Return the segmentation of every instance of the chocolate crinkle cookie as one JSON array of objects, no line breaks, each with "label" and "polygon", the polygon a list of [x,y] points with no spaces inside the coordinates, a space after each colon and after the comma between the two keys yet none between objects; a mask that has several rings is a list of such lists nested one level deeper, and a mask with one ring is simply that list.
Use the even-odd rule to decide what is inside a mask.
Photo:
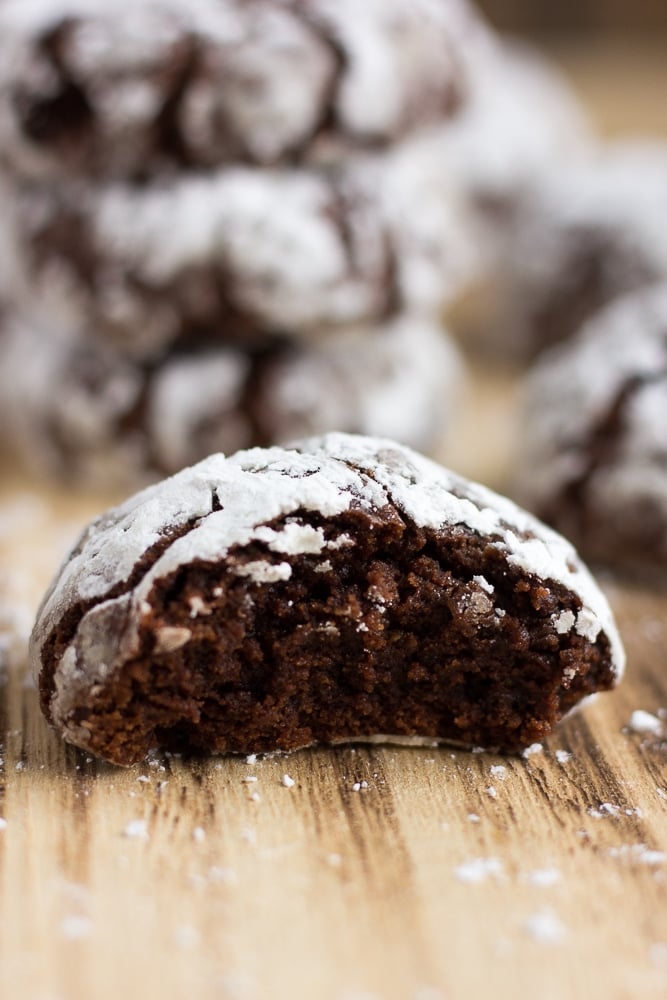
[{"label": "chocolate crinkle cookie", "polygon": [[501,242],[506,253],[506,226],[537,177],[553,169],[554,161],[562,168],[564,158],[582,157],[592,147],[592,134],[583,109],[563,74],[543,53],[524,42],[504,39],[502,45],[486,44],[479,38],[479,69],[471,83],[469,100],[455,120],[439,130],[442,168],[453,175],[468,199],[472,216],[482,227],[487,240]]},{"label": "chocolate crinkle cookie", "polygon": [[0,319],[0,437],[15,458],[38,475],[100,487],[137,487],[199,461],[212,452],[269,444],[335,429],[360,433],[390,435],[412,446],[428,450],[438,447],[449,428],[464,377],[462,363],[452,341],[438,324],[422,318],[402,316],[388,323],[351,327],[309,342],[284,339],[250,352],[214,339],[196,340],[170,352],[140,361],[130,359],[89,337],[61,337],[13,318]]},{"label": "chocolate crinkle cookie", "polygon": [[31,649],[45,715],[67,740],[114,763],[131,764],[155,747],[173,750],[263,752],[372,737],[425,737],[514,751],[541,738],[584,697],[613,686],[623,668],[623,652],[607,602],[569,544],[508,501],[387,440],[333,434],[289,447],[214,456],[133,498],[99,518],[84,533],[45,597],[33,632]]},{"label": "chocolate crinkle cookie", "polygon": [[320,0],[120,0],[104,6],[95,0],[4,0],[0,5],[0,132],[3,155],[23,177],[46,178],[70,175],[141,179],[162,170],[216,167],[233,161],[264,165],[302,161],[332,151],[382,146],[413,129],[450,116],[466,98],[467,62],[462,53],[477,20],[463,0]]},{"label": "chocolate crinkle cookie", "polygon": [[437,311],[466,278],[468,242],[464,219],[436,172],[437,163],[426,140],[400,147],[378,160],[351,161],[345,167],[316,170],[266,170],[238,167],[207,175],[191,174],[146,186],[65,184],[18,191],[7,198],[7,216],[11,215],[23,279],[14,293],[24,316],[44,325],[74,329],[120,348],[127,356],[146,357],[179,341],[187,341],[204,332],[252,346],[285,333],[302,339],[319,335],[322,327],[381,320],[404,309]]},{"label": "chocolate crinkle cookie", "polygon": [[638,574],[667,580],[667,316],[667,284],[628,295],[596,315],[573,341],[547,353],[529,377],[524,392],[520,462],[517,493],[532,510],[571,537],[591,560]]},{"label": "chocolate crinkle cookie", "polygon": [[520,358],[529,357],[576,334],[583,323],[616,297],[667,278],[667,233],[664,223],[667,212],[667,144],[631,142],[611,145],[543,171],[537,182],[527,191],[507,242],[499,277],[505,284],[504,301],[493,319],[497,348]]}]

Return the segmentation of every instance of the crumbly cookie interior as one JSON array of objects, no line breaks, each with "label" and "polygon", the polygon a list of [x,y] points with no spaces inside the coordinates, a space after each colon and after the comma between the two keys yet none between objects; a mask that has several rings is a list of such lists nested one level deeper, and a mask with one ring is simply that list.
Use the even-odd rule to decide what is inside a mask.
[{"label": "crumbly cookie interior", "polygon": [[[375,735],[422,736],[514,751],[543,738],[574,704],[590,693],[614,685],[607,638],[602,632],[595,642],[556,624],[581,610],[580,598],[559,584],[533,578],[511,566],[499,548],[464,525],[437,532],[406,523],[392,505],[376,511],[352,509],[331,520],[303,510],[268,526],[283,531],[287,523],[324,532],[329,544],[325,556],[303,553],[287,559],[257,540],[233,550],[219,563],[195,561],[156,583],[141,614],[140,653],[81,705],[74,721],[90,731],[90,750],[116,763],[130,764],[154,747],[175,751],[263,752]],[[49,643],[43,678],[52,677],[66,634]]]}]

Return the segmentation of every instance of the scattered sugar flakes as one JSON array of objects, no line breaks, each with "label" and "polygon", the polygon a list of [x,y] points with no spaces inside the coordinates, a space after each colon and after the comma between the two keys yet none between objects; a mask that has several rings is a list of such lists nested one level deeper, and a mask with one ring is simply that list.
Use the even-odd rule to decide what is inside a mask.
[{"label": "scattered sugar flakes", "polygon": [[242,778],[242,783],[253,783],[258,781],[258,777],[254,775],[249,775]]},{"label": "scattered sugar flakes", "polygon": [[555,945],[561,943],[565,937],[567,932],[563,923],[552,910],[541,910],[529,917],[523,925],[525,932],[536,941],[544,944]]},{"label": "scattered sugar flakes", "polygon": [[206,838],[206,832],[203,827],[197,825],[192,831],[192,839],[197,843],[203,843]]},{"label": "scattered sugar flakes", "polygon": [[257,755],[255,754],[251,754],[246,757],[246,764],[247,764],[251,766],[256,764],[257,760]]},{"label": "scattered sugar flakes", "polygon": [[543,752],[543,745],[540,743],[533,743],[528,747],[523,750],[521,755],[523,759],[528,759],[534,756]]},{"label": "scattered sugar flakes", "polygon": [[490,769],[490,773],[492,777],[497,779],[504,780],[506,776],[507,770],[505,765],[493,765]]},{"label": "scattered sugar flakes", "polygon": [[487,858],[478,858],[467,861],[455,868],[454,873],[457,879],[462,882],[468,884],[480,884],[490,877],[499,877],[503,875],[504,871],[502,863],[498,858],[492,857]]},{"label": "scattered sugar flakes", "polygon": [[488,786],[486,789],[486,794],[492,799],[496,799],[497,797],[497,791],[495,787],[493,786]]},{"label": "scattered sugar flakes", "polygon": [[136,819],[127,823],[123,831],[123,837],[134,839],[148,840],[149,838],[147,821],[143,819]]},{"label": "scattered sugar flakes", "polygon": [[642,810],[638,807],[629,807],[625,808],[613,803],[606,802],[600,803],[597,808],[592,806],[587,809],[587,814],[594,819],[615,818],[622,816],[642,818]]},{"label": "scattered sugar flakes", "polygon": [[87,938],[91,935],[93,927],[92,921],[88,917],[79,915],[71,915],[64,918],[60,924],[60,932],[63,937],[71,941],[80,940]]},{"label": "scattered sugar flakes", "polygon": [[592,806],[587,808],[587,814],[595,819],[600,819],[610,817],[617,817],[620,813],[620,806],[610,803],[600,803],[597,808]]},{"label": "scattered sugar flakes", "polygon": [[555,750],[555,759],[559,764],[564,765],[572,759],[572,754],[569,752],[561,749]]},{"label": "scattered sugar flakes", "polygon": [[5,830],[7,827],[7,820],[1,817],[0,818],[0,831]]},{"label": "scattered sugar flakes", "polygon": [[474,813],[469,813],[467,817],[468,821],[472,823],[478,823],[480,822],[480,818],[478,814]]},{"label": "scattered sugar flakes", "polygon": [[665,852],[651,849],[644,844],[627,844],[609,848],[607,853],[611,857],[615,859],[628,861],[653,867],[663,864],[667,859]]},{"label": "scattered sugar flakes", "polygon": [[141,775],[136,778],[137,782],[144,783],[150,783],[150,779],[149,777],[144,775]]},{"label": "scattered sugar flakes", "polygon": [[562,874],[558,869],[551,867],[552,868],[537,869],[526,874],[526,879],[530,885],[540,888],[550,888],[562,880]]},{"label": "scattered sugar flakes", "polygon": [[634,733],[642,735],[651,735],[660,736],[663,732],[663,723],[657,716],[643,710],[638,709],[632,712],[628,725],[629,729]]},{"label": "scattered sugar flakes", "polygon": [[368,782],[364,780],[360,781],[354,782],[351,789],[355,792],[359,792],[363,790],[367,790],[369,787]]},{"label": "scattered sugar flakes", "polygon": [[296,782],[289,774],[285,773],[281,779],[281,785],[287,788],[291,788],[295,786]]},{"label": "scattered sugar flakes", "polygon": [[251,801],[257,803],[261,802],[261,797],[259,793],[255,791],[251,793],[250,797]]}]

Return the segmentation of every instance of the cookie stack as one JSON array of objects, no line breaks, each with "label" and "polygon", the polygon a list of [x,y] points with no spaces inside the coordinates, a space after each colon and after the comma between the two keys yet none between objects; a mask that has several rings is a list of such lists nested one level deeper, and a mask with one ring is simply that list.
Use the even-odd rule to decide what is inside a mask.
[{"label": "cookie stack", "polygon": [[3,209],[14,268],[6,279],[8,307],[2,326],[0,377],[1,420],[15,450],[37,467],[73,481],[137,481],[175,470],[214,450],[226,451],[332,428],[388,435],[425,449],[436,443],[459,372],[457,356],[439,326],[440,311],[467,276],[467,230],[431,140],[465,105],[482,28],[461,0],[230,0],[120,0],[108,8],[93,0],[6,0],[0,7],[0,129],[4,170],[13,190]]}]

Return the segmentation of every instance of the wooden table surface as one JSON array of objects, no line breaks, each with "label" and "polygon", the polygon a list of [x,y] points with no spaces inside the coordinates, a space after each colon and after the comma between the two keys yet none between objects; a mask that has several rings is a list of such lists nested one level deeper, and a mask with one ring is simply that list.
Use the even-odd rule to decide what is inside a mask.
[{"label": "wooden table surface", "polygon": [[[36,600],[80,525],[111,499],[50,492],[5,471],[0,482],[0,638],[12,614],[19,637],[0,689],[0,996],[4,1000],[303,1000],[452,1000],[487,997],[540,1000],[667,997],[667,619],[665,597],[609,582],[606,587],[619,618],[629,656],[629,675],[621,687],[568,721],[549,741],[524,758],[503,758],[442,748],[349,747],[261,759],[216,758],[194,762],[160,757],[128,770],[114,769],[66,747],[42,722],[20,644]],[[511,438],[512,379],[480,374],[469,407],[477,415],[459,441],[457,461],[460,470],[497,482]],[[667,66],[628,54],[625,64],[599,51],[596,66],[575,50],[564,55],[607,129],[633,124],[626,103],[609,100],[621,67],[641,66],[644,80],[667,79]],[[636,709],[665,715],[665,737],[627,729]],[[638,120],[648,112],[635,93]],[[663,106],[653,101],[657,129]]]}]

